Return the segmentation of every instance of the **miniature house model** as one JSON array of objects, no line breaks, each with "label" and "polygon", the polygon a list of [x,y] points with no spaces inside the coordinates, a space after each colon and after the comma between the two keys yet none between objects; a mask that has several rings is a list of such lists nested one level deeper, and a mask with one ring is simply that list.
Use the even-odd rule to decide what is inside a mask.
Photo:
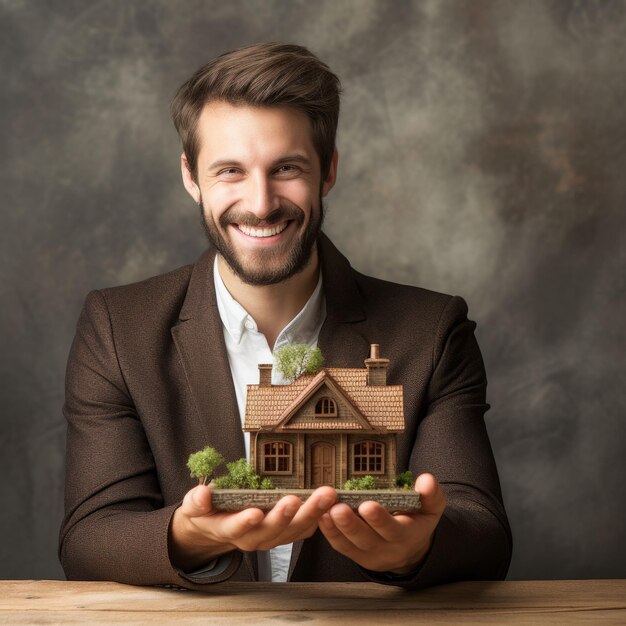
[{"label": "miniature house model", "polygon": [[312,375],[304,375],[287,385],[271,385],[272,365],[259,364],[260,381],[258,385],[248,385],[244,429],[251,433],[250,461],[258,475],[271,477],[277,488],[314,488],[321,485],[329,485],[340,488],[348,478],[372,475],[380,488],[393,487],[396,474],[396,434],[404,430],[403,386],[386,384],[389,359],[379,358],[379,345],[373,344],[364,369],[344,368],[324,368]]}]

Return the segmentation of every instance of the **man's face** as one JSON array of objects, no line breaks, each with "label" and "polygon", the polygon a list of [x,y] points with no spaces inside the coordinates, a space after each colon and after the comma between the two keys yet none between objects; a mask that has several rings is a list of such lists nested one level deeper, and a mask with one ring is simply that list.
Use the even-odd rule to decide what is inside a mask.
[{"label": "man's face", "polygon": [[197,182],[192,181],[183,161],[183,178],[188,192],[201,204],[207,235],[232,270],[247,284],[266,285],[283,281],[302,270],[309,259],[323,220],[322,199],[335,183],[336,157],[327,180],[321,181],[319,158],[313,145],[309,120],[304,114],[291,108],[235,106],[224,102],[214,102],[205,106],[197,127],[200,144],[197,166]]}]

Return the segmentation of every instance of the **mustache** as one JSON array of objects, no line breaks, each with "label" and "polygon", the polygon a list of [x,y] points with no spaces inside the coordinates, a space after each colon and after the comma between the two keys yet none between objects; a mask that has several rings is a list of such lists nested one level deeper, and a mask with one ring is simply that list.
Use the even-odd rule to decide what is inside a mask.
[{"label": "mustache", "polygon": [[219,219],[220,225],[224,228],[233,223],[250,227],[272,226],[283,221],[293,220],[300,224],[304,222],[305,217],[303,211],[296,206],[282,205],[270,213],[265,219],[260,219],[252,213],[241,211],[235,208],[231,208],[221,215]]}]

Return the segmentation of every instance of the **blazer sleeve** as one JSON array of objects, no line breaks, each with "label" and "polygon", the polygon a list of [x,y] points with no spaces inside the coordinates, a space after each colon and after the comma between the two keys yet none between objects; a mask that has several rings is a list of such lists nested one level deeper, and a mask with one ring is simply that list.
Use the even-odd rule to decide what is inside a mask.
[{"label": "blazer sleeve", "polygon": [[484,420],[484,413],[490,408],[486,401],[486,374],[481,354],[474,335],[475,323],[467,319],[467,305],[461,297],[452,297],[447,303],[440,318],[433,346],[432,373],[427,392],[427,405],[418,429],[411,456],[410,467],[416,476],[428,471],[437,478],[446,493],[447,505],[436,531],[431,549],[418,570],[411,575],[400,577],[383,574],[368,577],[383,583],[412,588],[417,588],[463,580],[494,580],[505,579],[511,559],[512,537],[502,498],[498,475]]},{"label": "blazer sleeve", "polygon": [[59,557],[68,580],[104,580],[143,585],[176,585],[193,588],[194,583],[219,582],[232,576],[242,563],[241,553],[233,552],[221,558],[210,573],[197,578],[183,574],[171,565],[168,550],[168,529],[173,514],[179,503],[164,506],[149,442],[128,390],[116,356],[115,340],[104,296],[98,291],[89,293],[79,319],[68,362],[66,377],[66,399],[63,411],[67,421],[65,512],[59,539]]}]

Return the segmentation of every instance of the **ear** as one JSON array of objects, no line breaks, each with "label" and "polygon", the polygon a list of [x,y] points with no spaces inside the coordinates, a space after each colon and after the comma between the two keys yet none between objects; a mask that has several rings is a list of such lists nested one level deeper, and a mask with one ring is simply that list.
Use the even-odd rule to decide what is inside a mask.
[{"label": "ear", "polygon": [[335,147],[331,161],[329,169],[328,174],[322,185],[322,197],[326,197],[335,184],[337,176],[338,158],[338,152]]},{"label": "ear", "polygon": [[197,204],[200,204],[201,198],[200,190],[194,179],[194,178],[184,151],[181,155],[181,171],[184,187]]}]

